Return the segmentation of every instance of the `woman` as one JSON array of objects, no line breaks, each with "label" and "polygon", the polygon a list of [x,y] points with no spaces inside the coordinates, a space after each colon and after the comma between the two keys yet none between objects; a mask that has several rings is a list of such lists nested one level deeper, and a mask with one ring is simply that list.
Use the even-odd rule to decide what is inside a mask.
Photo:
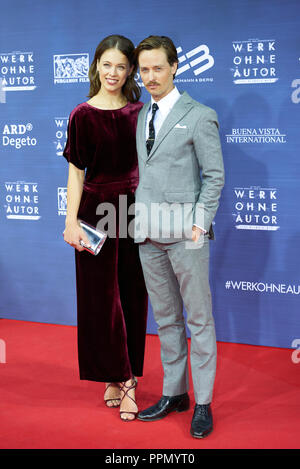
[{"label": "woman", "polygon": [[[119,197],[127,200],[127,209],[134,201],[134,193],[138,183],[138,172],[135,135],[138,113],[142,106],[139,101],[140,91],[134,79],[136,68],[133,56],[134,47],[131,41],[123,36],[113,35],[104,39],[98,46],[89,71],[90,85],[89,100],[76,106],[69,116],[68,136],[64,154],[69,163],[66,227],[64,233],[64,240],[75,248],[78,328],[78,347],[80,379],[106,382],[104,399],[108,407],[120,406],[120,418],[125,421],[134,420],[138,411],[135,399],[136,376],[142,376],[145,344],[147,309],[147,296],[136,244],[130,236],[119,236]],[[85,234],[79,225],[78,218],[96,227],[101,218],[96,213],[97,207],[104,202],[110,202],[115,208],[116,236],[108,236],[99,254],[95,257],[81,246],[80,241],[88,244]],[[120,218],[124,222],[123,209]]]}]

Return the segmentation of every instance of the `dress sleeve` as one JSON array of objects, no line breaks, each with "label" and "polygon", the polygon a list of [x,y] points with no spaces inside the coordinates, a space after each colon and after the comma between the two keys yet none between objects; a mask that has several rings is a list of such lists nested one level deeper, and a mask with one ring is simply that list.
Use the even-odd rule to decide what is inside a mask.
[{"label": "dress sleeve", "polygon": [[71,112],[69,118],[67,130],[67,139],[65,147],[63,153],[63,155],[70,164],[70,162],[73,164],[79,169],[84,170],[87,165],[85,151],[85,147],[83,139],[83,133],[82,124],[80,118],[80,114],[76,109]]}]

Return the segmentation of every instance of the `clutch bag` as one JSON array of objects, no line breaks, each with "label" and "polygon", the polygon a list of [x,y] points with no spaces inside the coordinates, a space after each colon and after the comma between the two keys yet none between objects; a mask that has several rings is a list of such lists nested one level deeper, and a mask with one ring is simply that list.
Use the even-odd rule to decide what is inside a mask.
[{"label": "clutch bag", "polygon": [[81,220],[79,220],[80,225],[81,227],[84,231],[89,240],[90,246],[87,246],[81,239],[80,243],[83,248],[89,252],[94,255],[97,255],[100,251],[107,237],[107,234],[101,231],[96,229],[96,228]]}]

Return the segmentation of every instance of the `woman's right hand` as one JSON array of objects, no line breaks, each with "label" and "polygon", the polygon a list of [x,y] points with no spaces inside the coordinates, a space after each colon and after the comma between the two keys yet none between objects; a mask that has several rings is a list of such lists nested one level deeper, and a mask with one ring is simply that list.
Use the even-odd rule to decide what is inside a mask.
[{"label": "woman's right hand", "polygon": [[85,233],[79,224],[79,222],[74,222],[72,223],[66,223],[66,227],[63,233],[64,239],[67,243],[79,251],[83,251],[84,249],[81,245],[80,243],[81,239],[87,246],[91,246],[90,245],[89,241]]}]

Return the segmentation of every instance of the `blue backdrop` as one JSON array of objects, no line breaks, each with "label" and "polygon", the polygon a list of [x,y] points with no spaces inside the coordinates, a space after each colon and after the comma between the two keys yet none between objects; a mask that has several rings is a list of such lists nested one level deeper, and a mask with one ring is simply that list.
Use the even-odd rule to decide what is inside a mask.
[{"label": "blue backdrop", "polygon": [[[218,113],[226,173],[226,183],[215,223],[216,241],[211,243],[211,283],[218,340],[291,348],[292,341],[300,335],[299,301],[300,297],[300,230],[299,211],[300,189],[299,115],[300,107],[300,30],[299,26],[300,4],[298,0],[228,0],[149,1],[151,2],[94,0],[89,2],[69,0],[57,1],[18,0],[12,3],[2,2],[0,66],[1,192],[1,310],[0,317],[61,324],[76,324],[75,270],[73,249],[63,242],[66,203],[67,163],[62,156],[69,113],[79,102],[86,101],[89,88],[87,72],[97,45],[107,34],[118,33],[130,37],[135,44],[150,34],[169,35],[178,49],[180,65],[175,83],[180,91],[186,90],[193,98],[215,109]],[[148,332],[155,333],[156,327],[150,306]],[[143,89],[142,101],[148,101],[147,93]]]}]

